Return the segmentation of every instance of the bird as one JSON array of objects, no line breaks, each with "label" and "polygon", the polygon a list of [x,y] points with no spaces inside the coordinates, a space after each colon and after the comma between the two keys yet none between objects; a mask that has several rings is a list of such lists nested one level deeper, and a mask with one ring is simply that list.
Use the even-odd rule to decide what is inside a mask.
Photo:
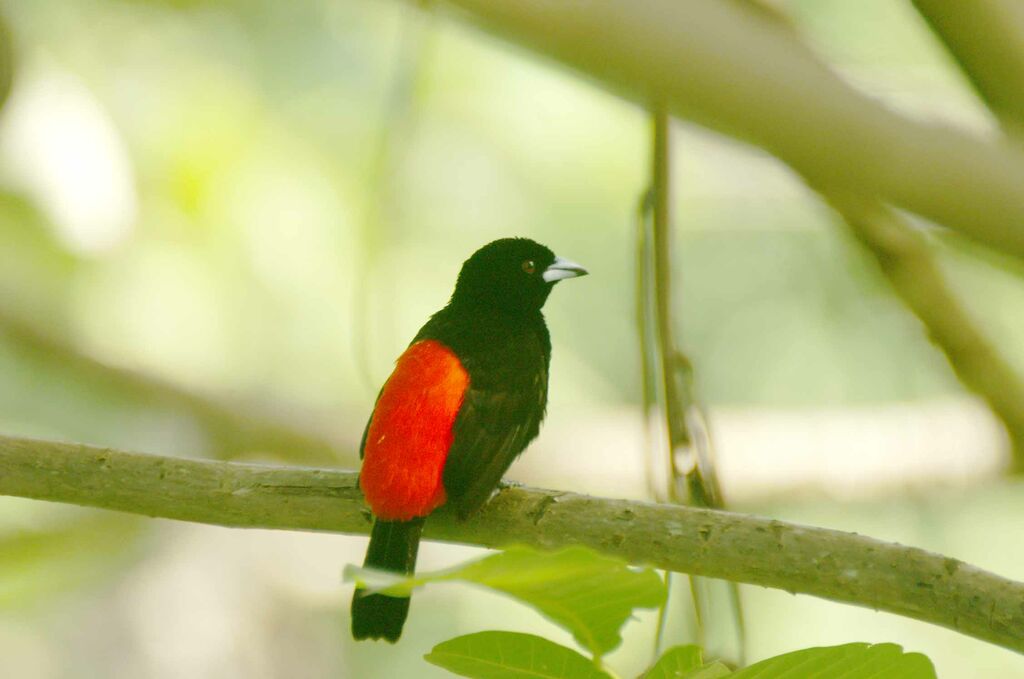
[{"label": "bird", "polygon": [[[589,273],[575,262],[557,256],[548,248],[526,237],[496,239],[480,248],[463,263],[448,304],[428,319],[399,358],[379,393],[360,442],[361,467],[358,484],[375,519],[363,566],[404,575],[413,574],[425,518],[442,505],[450,505],[460,520],[470,516],[488,501],[511,464],[537,435],[546,412],[551,341],[541,310],[556,283]],[[354,639],[398,641],[408,614],[410,598],[369,593],[357,586],[351,605],[351,628]]]}]

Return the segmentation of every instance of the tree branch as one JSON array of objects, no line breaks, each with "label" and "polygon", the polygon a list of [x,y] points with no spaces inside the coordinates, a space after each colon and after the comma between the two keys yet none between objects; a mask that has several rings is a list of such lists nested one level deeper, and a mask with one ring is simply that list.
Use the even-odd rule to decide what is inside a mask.
[{"label": "tree branch", "polygon": [[1024,6],[1017,0],[976,0],[966,3],[961,0],[911,0],[918,11],[944,43],[987,105],[1000,119],[1005,129],[1015,134],[1024,133]]},{"label": "tree branch", "polygon": [[948,287],[923,235],[892,210],[874,202],[829,193],[828,201],[844,219],[854,235],[874,256],[896,293],[924,325],[934,343],[943,351],[955,373],[964,385],[984,399],[1006,428],[1012,445],[1012,472],[1024,474],[1024,382],[976,326],[968,311]]},{"label": "tree branch", "polygon": [[[781,589],[882,610],[939,625],[1024,653],[1024,585],[942,555],[847,533],[713,510],[596,498],[554,491],[515,488],[502,490],[476,517],[461,523],[442,511],[428,522],[426,532],[430,538],[490,547],[516,543],[548,548],[580,543],[638,564]],[[0,494],[98,507],[152,516],[237,527],[367,533],[372,523],[356,485],[356,473],[337,470],[267,466],[163,457],[101,449],[83,445],[0,437]]]},{"label": "tree branch", "polygon": [[843,82],[782,24],[739,3],[716,0],[632,0],[553,1],[549,0],[438,0],[498,36],[578,70],[609,89],[646,106],[663,102],[671,113],[764,147],[807,177],[813,185],[847,191],[897,205],[962,232],[993,247],[1024,257],[1024,154],[1007,144],[987,143],[948,127],[915,122],[896,114]]},{"label": "tree branch", "polygon": [[[636,308],[642,375],[643,414],[646,427],[648,484],[654,499],[692,506],[723,508],[721,493],[713,465],[711,441],[702,410],[694,397],[692,368],[686,355],[676,346],[672,294],[672,120],[663,106],[655,106],[651,113],[651,182],[641,197],[637,223],[637,271]],[[743,665],[746,635],[737,583],[692,576],[688,578],[696,641],[707,651]],[[655,656],[660,654],[670,597],[660,607],[655,642]],[[666,572],[666,585],[671,588],[672,578]]]},{"label": "tree branch", "polygon": [[130,399],[133,403],[180,412],[191,418],[209,440],[211,449],[227,459],[271,451],[276,451],[290,461],[309,463],[329,463],[337,460],[336,447],[327,438],[311,434],[283,422],[281,418],[244,410],[186,390],[159,379],[128,369],[107,364],[81,352],[66,342],[42,331],[0,305],[0,337],[45,362],[66,371],[70,378],[113,391]]}]

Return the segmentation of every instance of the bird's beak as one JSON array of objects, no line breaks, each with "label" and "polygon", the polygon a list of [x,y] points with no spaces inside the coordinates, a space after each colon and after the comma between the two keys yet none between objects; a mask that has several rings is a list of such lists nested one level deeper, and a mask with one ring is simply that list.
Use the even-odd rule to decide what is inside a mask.
[{"label": "bird's beak", "polygon": [[543,280],[549,283],[553,283],[565,279],[587,275],[588,271],[580,265],[569,260],[560,257],[556,257],[553,263],[546,268],[542,274]]}]

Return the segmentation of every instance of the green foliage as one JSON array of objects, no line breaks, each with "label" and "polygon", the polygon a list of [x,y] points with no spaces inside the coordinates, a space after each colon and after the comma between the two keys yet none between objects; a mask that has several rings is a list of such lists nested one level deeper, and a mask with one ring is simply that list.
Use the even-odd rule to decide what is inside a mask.
[{"label": "green foliage", "polygon": [[715,679],[729,675],[731,671],[727,666],[719,662],[704,664],[702,649],[695,645],[683,645],[671,648],[661,656],[658,660],[644,675],[643,679]]},{"label": "green foliage", "polygon": [[[724,676],[733,679],[775,679],[812,677],[816,679],[935,679],[935,671],[928,658],[918,653],[904,653],[896,644],[882,644],[852,643],[833,647],[809,648],[770,658],[734,672],[719,661],[703,665],[701,649],[695,645],[678,646],[667,651],[645,675],[643,679],[717,679]],[[482,679],[486,675],[474,675]]]},{"label": "green foliage", "polygon": [[494,679],[544,678],[549,679],[610,679],[610,675],[603,671],[582,655],[573,650],[534,635],[510,632],[490,631],[461,636],[439,644],[428,654],[424,656],[427,661],[461,676]]},{"label": "green foliage", "polygon": [[711,663],[704,665],[690,673],[683,676],[682,679],[717,679],[731,675],[731,671],[726,665],[718,661]]},{"label": "green foliage", "polygon": [[[643,679],[790,679],[810,677],[817,679],[935,679],[936,675],[931,662],[921,653],[904,653],[896,644],[853,643],[834,647],[810,648],[777,656],[734,672],[721,662],[703,663],[701,648],[693,645],[678,646],[669,650],[643,675]],[[483,632],[455,638],[437,645],[425,658],[430,662],[462,676],[478,679],[511,679],[521,677],[576,679],[606,678],[612,676],[574,651],[533,635],[507,632]]]},{"label": "green foliage", "polygon": [[[491,630],[462,636],[438,644],[424,659],[457,674],[476,679],[513,679],[521,677],[572,679],[610,678],[614,676],[600,666],[600,657],[621,643],[620,629],[636,608],[658,606],[667,596],[662,580],[651,569],[635,570],[619,560],[577,546],[554,552],[542,552],[519,546],[451,569],[407,577],[351,566],[345,568],[345,578],[369,589],[389,594],[407,596],[416,588],[429,583],[462,580],[503,592],[538,610],[549,619],[572,633],[578,643],[592,652],[592,662],[578,652],[533,635]],[[643,675],[643,679],[794,679],[799,676],[820,679],[934,679],[936,675],[930,660],[920,653],[905,653],[896,644],[853,643],[834,647],[810,648],[781,655],[733,672],[721,662],[704,663],[701,647],[685,644],[668,649]]]},{"label": "green foliage", "polygon": [[832,647],[810,648],[785,654],[759,662],[730,675],[730,679],[771,679],[785,677],[812,677],[819,679],[935,679],[936,675],[933,665],[927,657],[918,653],[904,653],[897,644],[882,644],[853,643]]},{"label": "green foliage", "polygon": [[533,607],[550,620],[571,631],[577,642],[598,657],[617,647],[622,641],[619,630],[636,608],[652,608],[660,605],[666,598],[665,585],[652,569],[633,570],[623,560],[598,554],[586,548],[576,546],[553,552],[541,552],[525,547],[516,547],[454,569],[418,575],[406,578],[348,566],[345,579],[353,579],[370,589],[397,595],[409,595],[413,589],[426,583],[459,580],[478,584],[507,594]]},{"label": "green foliage", "polygon": [[674,647],[665,652],[648,672],[644,675],[644,679],[674,679],[686,676],[694,670],[699,668],[703,664],[701,647],[695,645],[684,645]]}]

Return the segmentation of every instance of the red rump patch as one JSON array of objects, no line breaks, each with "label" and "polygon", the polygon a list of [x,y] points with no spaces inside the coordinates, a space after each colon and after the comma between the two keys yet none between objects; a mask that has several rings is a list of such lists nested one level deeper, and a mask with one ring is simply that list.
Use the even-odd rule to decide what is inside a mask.
[{"label": "red rump patch", "polygon": [[364,458],[359,480],[364,495],[375,516],[387,520],[407,520],[428,514],[447,500],[441,477],[453,436],[452,428],[469,382],[469,376],[456,355],[441,342],[426,339],[410,346],[397,360],[395,369],[382,390],[369,425],[363,452]]}]

